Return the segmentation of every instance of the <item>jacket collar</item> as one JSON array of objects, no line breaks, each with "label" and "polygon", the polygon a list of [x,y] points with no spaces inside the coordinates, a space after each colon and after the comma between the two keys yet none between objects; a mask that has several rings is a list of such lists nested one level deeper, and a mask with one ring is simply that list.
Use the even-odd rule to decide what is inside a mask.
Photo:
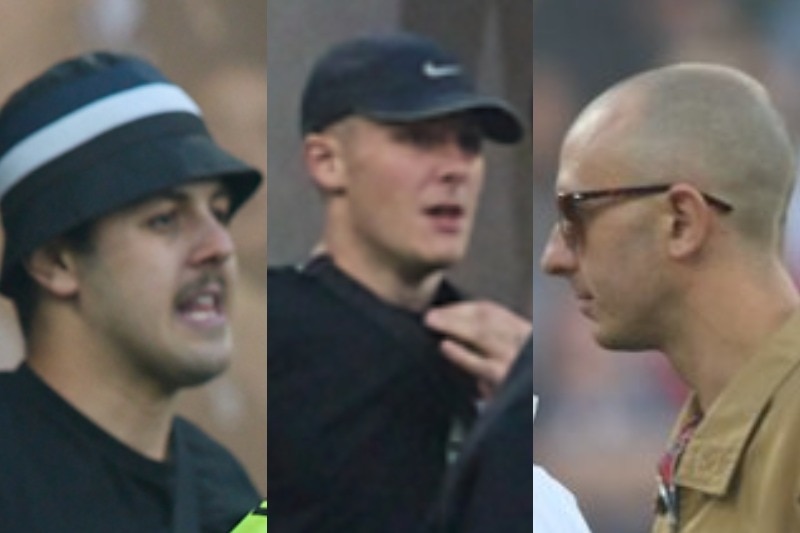
[{"label": "jacket collar", "polygon": [[[683,454],[676,475],[676,484],[719,497],[727,493],[738,465],[742,462],[750,438],[760,421],[768,412],[771,400],[786,378],[800,366],[800,312],[795,312],[778,331],[772,334],[725,388],[709,409]],[[681,427],[698,410],[696,397],[692,395],[687,401],[679,417],[677,427]]]}]

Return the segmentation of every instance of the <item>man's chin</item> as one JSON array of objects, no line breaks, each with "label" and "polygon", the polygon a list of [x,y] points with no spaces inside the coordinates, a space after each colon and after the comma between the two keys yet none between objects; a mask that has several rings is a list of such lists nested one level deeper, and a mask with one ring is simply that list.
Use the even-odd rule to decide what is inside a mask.
[{"label": "man's chin", "polygon": [[630,334],[627,335],[619,331],[613,331],[608,328],[602,329],[599,323],[595,323],[595,327],[592,333],[594,338],[598,345],[604,349],[612,351],[619,351],[634,352],[645,351],[654,349],[642,339]]},{"label": "man's chin", "polygon": [[437,250],[431,253],[426,257],[426,261],[429,267],[433,270],[439,270],[451,268],[461,262],[464,258],[466,254],[466,250],[462,247],[454,247],[447,249]]},{"label": "man's chin", "polygon": [[182,362],[167,370],[162,377],[167,384],[168,388],[176,391],[183,388],[189,388],[202,385],[219,376],[230,366],[230,354],[226,352],[223,354],[219,353],[211,354],[194,354],[191,360]]}]

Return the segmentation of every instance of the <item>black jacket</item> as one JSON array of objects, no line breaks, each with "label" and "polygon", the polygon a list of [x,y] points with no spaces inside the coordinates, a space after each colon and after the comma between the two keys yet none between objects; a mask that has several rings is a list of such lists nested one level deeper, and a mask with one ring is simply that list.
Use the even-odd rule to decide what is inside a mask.
[{"label": "black jacket", "polygon": [[529,339],[513,366],[505,382],[478,420],[463,446],[461,456],[451,472],[429,531],[439,533],[532,533],[532,473],[533,393],[532,372],[533,364],[532,341]]}]

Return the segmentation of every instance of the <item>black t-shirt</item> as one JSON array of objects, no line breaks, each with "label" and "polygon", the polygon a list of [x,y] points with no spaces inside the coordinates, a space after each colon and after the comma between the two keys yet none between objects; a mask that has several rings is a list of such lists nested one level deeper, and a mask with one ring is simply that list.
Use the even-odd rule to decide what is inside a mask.
[{"label": "black t-shirt", "polygon": [[[158,462],[146,458],[112,437],[73,408],[24,365],[12,373],[0,373],[0,531],[12,533],[143,533],[227,533],[259,502],[259,495],[239,464],[227,451],[185,420],[177,418],[172,427],[170,461]],[[175,518],[178,512],[187,518]]]},{"label": "black t-shirt", "polygon": [[[455,418],[469,419],[472,414],[473,383],[447,363],[438,350],[438,337],[423,326],[421,316],[386,304],[340,271],[329,258],[322,256],[303,268],[272,269],[268,275],[268,435],[268,495],[272,533],[406,533],[418,531],[440,488],[445,468],[449,433]],[[444,284],[436,301],[443,303],[457,299],[454,289]]]}]

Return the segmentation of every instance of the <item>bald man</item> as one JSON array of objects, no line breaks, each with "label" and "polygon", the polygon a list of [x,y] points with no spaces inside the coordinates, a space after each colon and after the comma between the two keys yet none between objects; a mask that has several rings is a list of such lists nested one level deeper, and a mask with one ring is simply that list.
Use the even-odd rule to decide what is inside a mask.
[{"label": "bald man", "polygon": [[556,185],[559,216],[541,259],[545,272],[567,278],[600,346],[625,351],[661,350],[692,391],[674,427],[671,443],[658,468],[658,494],[653,532],[783,533],[800,530],[800,318],[797,293],[783,262],[781,248],[787,207],[795,176],[794,150],[783,122],[762,85],[739,71],[715,65],[681,64],[643,73],[616,85],[591,103],[570,129],[563,145]]}]

